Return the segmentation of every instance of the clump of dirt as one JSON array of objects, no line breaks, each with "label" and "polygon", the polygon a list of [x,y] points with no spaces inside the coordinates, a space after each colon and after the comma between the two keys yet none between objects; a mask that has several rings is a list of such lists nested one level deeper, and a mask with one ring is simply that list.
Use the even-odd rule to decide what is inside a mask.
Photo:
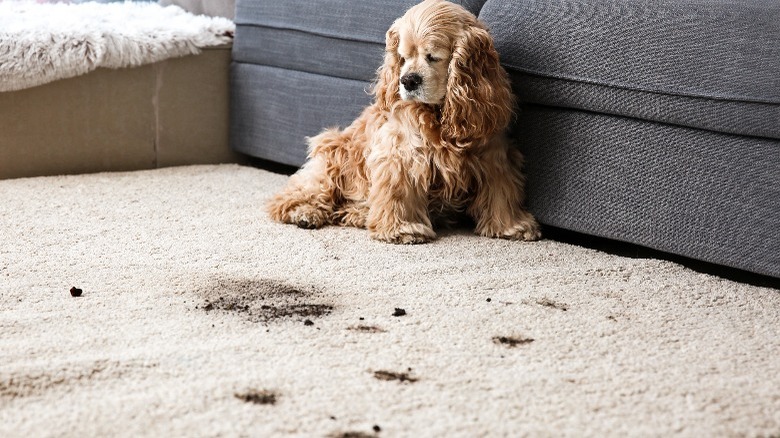
[{"label": "clump of dirt", "polygon": [[403,383],[407,382],[412,383],[416,382],[420,379],[410,376],[409,373],[398,372],[394,372],[382,370],[374,371],[374,377],[379,380],[388,381],[398,381]]},{"label": "clump of dirt", "polygon": [[512,348],[517,346],[526,344],[530,343],[534,341],[534,339],[530,338],[514,337],[500,336],[496,336],[492,338],[494,343],[507,346]]},{"label": "clump of dirt", "polygon": [[407,315],[405,309],[399,308],[395,308],[394,312],[392,316],[398,317]]},{"label": "clump of dirt", "polygon": [[265,405],[276,405],[278,395],[275,392],[267,390],[249,390],[241,393],[235,393],[234,396],[239,399],[245,402],[249,403]]},{"label": "clump of dirt", "polygon": [[70,289],[70,293],[72,297],[80,297],[82,294],[83,290],[74,286]]},{"label": "clump of dirt", "polygon": [[287,318],[294,318],[300,320],[307,320],[328,315],[332,312],[334,306],[316,302],[318,296],[322,294],[314,287],[300,287],[273,280],[217,279],[199,290],[199,294],[206,300],[201,309],[207,311],[219,310],[239,313],[252,322],[266,323]]},{"label": "clump of dirt", "polygon": [[351,326],[346,329],[350,330],[365,333],[382,333],[386,332],[385,330],[381,328],[376,326],[359,325],[357,326]]}]

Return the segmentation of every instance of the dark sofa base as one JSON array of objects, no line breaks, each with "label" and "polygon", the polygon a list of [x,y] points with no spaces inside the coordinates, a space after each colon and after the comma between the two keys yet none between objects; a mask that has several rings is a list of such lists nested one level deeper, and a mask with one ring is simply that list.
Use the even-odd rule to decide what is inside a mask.
[{"label": "dark sofa base", "polygon": [[232,66],[231,113],[231,145],[234,150],[253,156],[289,165],[299,166],[306,160],[305,137],[317,135],[325,127],[349,125],[372,100],[368,92],[369,82],[359,81],[259,65],[234,62]]},{"label": "dark sofa base", "polygon": [[517,138],[526,156],[529,208],[542,223],[598,236],[635,243],[663,251],[780,278],[780,218],[775,214],[780,208],[780,185],[776,182],[780,171],[780,141],[726,134],[582,111],[528,105],[519,114]]}]

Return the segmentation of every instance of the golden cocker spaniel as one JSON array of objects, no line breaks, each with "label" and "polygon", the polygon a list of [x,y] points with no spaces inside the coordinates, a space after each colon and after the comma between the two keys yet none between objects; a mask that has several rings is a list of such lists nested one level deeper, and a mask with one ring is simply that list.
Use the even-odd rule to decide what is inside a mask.
[{"label": "golden cocker spaniel", "polygon": [[270,201],[268,208],[273,219],[307,228],[317,228],[327,224],[366,227],[373,238],[392,243],[421,243],[436,238],[431,221],[464,211],[475,221],[477,233],[484,236],[533,241],[540,237],[539,227],[533,216],[524,209],[524,178],[521,173],[522,155],[508,143],[505,131],[513,114],[514,102],[507,74],[501,66],[491,37],[483,24],[464,8],[444,0],[426,0],[406,11],[387,31],[385,57],[373,88],[374,102],[346,129],[328,129],[309,140],[309,159],[301,169],[291,176],[286,187]]}]

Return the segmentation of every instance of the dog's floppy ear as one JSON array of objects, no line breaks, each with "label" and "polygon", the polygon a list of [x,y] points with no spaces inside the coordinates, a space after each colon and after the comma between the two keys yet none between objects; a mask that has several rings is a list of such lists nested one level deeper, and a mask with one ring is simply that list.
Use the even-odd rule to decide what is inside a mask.
[{"label": "dog's floppy ear", "polygon": [[507,74],[500,64],[491,36],[480,24],[474,24],[466,27],[456,41],[450,63],[447,90],[442,110],[442,126],[444,135],[459,144],[466,145],[480,139],[487,138],[508,126],[514,107],[514,100]]},{"label": "dog's floppy ear", "polygon": [[389,110],[398,99],[401,62],[398,54],[399,36],[396,23],[394,23],[386,34],[386,45],[383,65],[379,68],[376,81],[374,85],[373,90],[377,104],[384,110]]}]

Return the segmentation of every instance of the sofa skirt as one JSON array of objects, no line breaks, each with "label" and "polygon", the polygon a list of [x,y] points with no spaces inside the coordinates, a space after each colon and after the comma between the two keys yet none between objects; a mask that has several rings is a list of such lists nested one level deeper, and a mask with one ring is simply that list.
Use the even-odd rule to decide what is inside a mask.
[{"label": "sofa skirt", "polygon": [[780,140],[719,133],[704,130],[577,110],[529,105],[520,110],[515,136],[526,157],[527,205],[543,224],[633,243],[676,254],[780,278]]}]

